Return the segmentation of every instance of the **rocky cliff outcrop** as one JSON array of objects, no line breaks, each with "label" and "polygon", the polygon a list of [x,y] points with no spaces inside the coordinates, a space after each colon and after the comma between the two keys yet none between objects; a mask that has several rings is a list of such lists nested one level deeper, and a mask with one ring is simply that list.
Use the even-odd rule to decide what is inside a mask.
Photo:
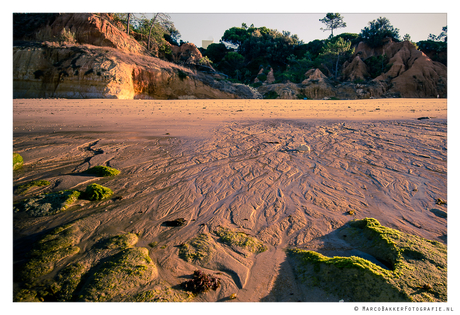
[{"label": "rocky cliff outcrop", "polygon": [[[213,75],[206,74],[147,55],[143,46],[113,25],[109,15],[87,14],[58,14],[48,24],[42,25],[33,35],[16,42],[13,48],[13,98],[90,98],[149,99],[214,98],[261,98],[260,94],[249,86],[233,84],[228,82],[216,80]],[[202,58],[201,53],[193,44],[186,44],[172,51],[174,57],[182,62],[193,63]],[[72,41],[63,42],[59,40],[64,29],[72,33]]]},{"label": "rocky cliff outcrop", "polygon": [[215,98],[259,98],[257,91],[245,85],[236,85],[223,81],[217,81],[210,75],[203,74],[185,67],[164,61],[154,57],[125,52],[115,48],[86,45],[55,45],[51,43],[15,46],[13,50],[13,98],[93,98],[146,99]]},{"label": "rocky cliff outcrop", "polygon": [[[338,82],[332,79],[333,75],[329,73],[325,74],[318,69],[311,69],[305,73],[305,79],[299,84],[288,83],[280,84],[265,85],[258,88],[261,94],[273,96],[275,91],[279,98],[287,98],[328,99],[332,98],[347,99],[390,97],[417,98],[447,97],[447,68],[444,64],[432,60],[426,55],[409,42],[393,42],[389,39],[383,47],[372,48],[361,42],[357,47],[351,60],[344,63],[342,70],[342,82]],[[375,78],[371,78],[368,66],[365,61],[369,58],[381,56],[386,55],[388,66],[386,71]]]},{"label": "rocky cliff outcrop", "polygon": [[360,43],[357,48],[352,62],[344,64],[343,73],[344,80],[352,81],[369,79],[366,64],[363,62],[368,58],[375,56],[386,55],[388,59],[389,70],[383,73],[371,81],[371,84],[378,86],[381,91],[383,96],[406,97],[447,97],[447,67],[443,64],[432,60],[408,41],[400,42],[395,42],[388,40],[383,47],[377,48],[371,48],[364,43]]}]

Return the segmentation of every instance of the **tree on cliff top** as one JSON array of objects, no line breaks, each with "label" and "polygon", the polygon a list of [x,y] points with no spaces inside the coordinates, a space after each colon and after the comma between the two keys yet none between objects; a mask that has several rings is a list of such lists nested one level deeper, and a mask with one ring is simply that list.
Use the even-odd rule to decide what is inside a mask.
[{"label": "tree on cliff top", "polygon": [[364,28],[359,35],[360,39],[364,42],[371,47],[378,47],[383,45],[383,40],[386,38],[390,38],[396,41],[399,41],[399,29],[392,26],[387,18],[383,17],[379,17],[378,19],[373,21],[369,22],[369,26]]},{"label": "tree on cliff top", "polygon": [[324,31],[331,30],[331,36],[330,34],[331,39],[334,35],[333,34],[334,29],[346,27],[346,23],[343,21],[343,17],[338,13],[327,13],[325,17],[324,18],[319,20],[327,26],[326,28],[322,28],[320,29]]}]

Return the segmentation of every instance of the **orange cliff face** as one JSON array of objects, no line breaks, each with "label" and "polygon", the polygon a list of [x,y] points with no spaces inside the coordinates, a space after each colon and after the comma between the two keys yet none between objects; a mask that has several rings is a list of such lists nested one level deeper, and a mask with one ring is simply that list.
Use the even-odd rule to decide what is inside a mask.
[{"label": "orange cliff face", "polygon": [[[74,42],[60,43],[53,41],[24,41],[13,47],[13,98],[71,98],[164,99],[199,98],[256,98],[261,97],[256,91],[246,86],[216,81],[212,75],[206,75],[182,66],[148,55],[138,42],[111,24],[109,16],[90,14],[61,14],[49,25],[43,27],[36,32],[36,38],[55,39],[65,29],[73,34]],[[184,45],[173,54],[173,58],[180,59],[187,55],[190,63],[202,57],[195,45]]]}]

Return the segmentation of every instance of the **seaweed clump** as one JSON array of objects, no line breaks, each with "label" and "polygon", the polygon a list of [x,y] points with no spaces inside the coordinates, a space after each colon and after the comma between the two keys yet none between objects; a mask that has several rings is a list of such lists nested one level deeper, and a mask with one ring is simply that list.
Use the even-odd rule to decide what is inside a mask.
[{"label": "seaweed clump", "polygon": [[84,172],[85,174],[92,175],[100,177],[109,177],[118,175],[120,172],[120,171],[114,168],[109,167],[105,166],[95,166],[91,168],[90,168]]},{"label": "seaweed clump", "polygon": [[22,167],[24,162],[23,158],[20,154],[16,153],[13,153],[13,170],[16,170]]},{"label": "seaweed clump", "polygon": [[318,286],[327,291],[335,293],[351,301],[382,301],[386,302],[407,301],[447,301],[447,247],[441,243],[405,233],[381,225],[376,219],[370,218],[352,221],[338,231],[340,235],[347,236],[346,241],[356,249],[372,256],[383,265],[381,267],[366,259],[359,257],[327,257],[317,252],[298,249],[289,250],[290,256],[294,258],[297,273],[302,280],[309,284]]},{"label": "seaweed clump", "polygon": [[220,279],[206,274],[199,270],[195,270],[193,274],[193,279],[185,282],[181,283],[182,288],[187,291],[189,291],[196,294],[206,292],[211,289],[215,291],[220,287]]},{"label": "seaweed clump", "polygon": [[93,183],[87,186],[84,194],[85,198],[86,198],[93,201],[96,200],[100,200],[108,198],[113,195],[113,191],[111,189],[98,184]]},{"label": "seaweed clump", "polygon": [[30,215],[36,217],[49,215],[53,215],[66,210],[76,202],[80,196],[80,192],[76,190],[66,190],[62,191],[54,192],[46,194],[41,194],[35,197],[27,199],[18,204],[14,206],[14,212],[26,212]]},{"label": "seaweed clump", "polygon": [[265,251],[269,248],[260,241],[242,232],[235,232],[227,228],[219,227],[215,232],[220,238],[223,242],[231,246],[236,246],[241,247],[253,253],[260,253]]}]

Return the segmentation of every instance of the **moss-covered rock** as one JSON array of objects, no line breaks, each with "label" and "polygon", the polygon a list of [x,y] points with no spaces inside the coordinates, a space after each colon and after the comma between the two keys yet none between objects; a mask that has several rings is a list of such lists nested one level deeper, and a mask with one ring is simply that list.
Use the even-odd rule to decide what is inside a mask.
[{"label": "moss-covered rock", "polygon": [[69,224],[57,228],[50,232],[37,242],[29,254],[30,260],[22,267],[20,274],[20,280],[27,282],[32,282],[40,277],[50,273],[55,267],[56,263],[67,257],[72,256],[78,253],[80,249],[77,245],[79,242],[82,234],[79,228],[75,225]]},{"label": "moss-covered rock", "polygon": [[188,262],[199,263],[205,263],[210,261],[216,252],[216,248],[212,241],[212,239],[207,233],[203,233],[192,239],[188,242],[181,245],[179,252],[179,256],[183,259]]},{"label": "moss-covered rock", "polygon": [[134,246],[138,241],[138,237],[136,234],[132,233],[127,233],[123,234],[117,235],[101,241],[99,245],[100,248],[111,249],[123,249]]},{"label": "moss-covered rock", "polygon": [[42,300],[37,296],[37,292],[34,290],[25,289],[21,289],[17,291],[16,291],[13,296],[13,301],[16,302],[41,302]]},{"label": "moss-covered rock", "polygon": [[340,234],[345,237],[352,247],[373,256],[387,268],[382,267],[360,257],[326,257],[316,252],[297,249],[289,250],[290,256],[294,258],[297,273],[302,280],[311,285],[316,285],[351,301],[384,301],[388,302],[403,301],[447,301],[447,247],[441,243],[405,233],[383,226],[376,220],[372,218],[352,221],[340,230]]},{"label": "moss-covered rock", "polygon": [[114,168],[109,167],[105,166],[95,166],[89,169],[84,172],[85,174],[92,175],[100,177],[107,177],[119,175],[120,171]]},{"label": "moss-covered rock", "polygon": [[75,292],[77,288],[81,281],[82,276],[87,272],[88,268],[85,264],[77,262],[69,265],[62,269],[56,277],[56,282],[52,285],[55,297],[57,301],[72,301],[75,297]]},{"label": "moss-covered rock", "polygon": [[24,162],[23,158],[20,154],[16,153],[13,153],[13,170],[16,170],[22,167]]},{"label": "moss-covered rock", "polygon": [[16,193],[19,194],[23,194],[33,187],[48,186],[50,185],[50,182],[46,180],[35,180],[18,186],[16,190]]},{"label": "moss-covered rock", "polygon": [[98,184],[93,183],[87,186],[84,195],[86,199],[93,200],[101,200],[107,198],[108,198],[113,195],[113,191],[111,189]]},{"label": "moss-covered rock", "polygon": [[167,285],[157,285],[155,289],[147,290],[137,294],[127,300],[133,302],[186,302],[191,301],[195,297],[194,295],[182,290],[178,290],[174,289]]},{"label": "moss-covered rock", "polygon": [[14,206],[14,212],[25,212],[32,216],[38,217],[40,216],[53,215],[66,210],[76,202],[80,196],[80,192],[75,190],[66,190],[62,191],[54,192],[46,194],[41,194],[32,198],[27,199],[21,202]]},{"label": "moss-covered rock", "polygon": [[231,246],[237,246],[245,249],[253,253],[260,253],[265,251],[269,248],[260,241],[253,237],[249,236],[245,233],[241,232],[236,232],[224,227],[219,227],[216,231],[216,233],[220,238],[221,241]]},{"label": "moss-covered rock", "polygon": [[96,271],[90,276],[79,298],[80,301],[122,301],[126,299],[125,294],[127,290],[144,285],[153,280],[158,274],[157,268],[149,256],[148,248],[136,247],[134,248],[128,248],[109,258],[96,267]]}]

